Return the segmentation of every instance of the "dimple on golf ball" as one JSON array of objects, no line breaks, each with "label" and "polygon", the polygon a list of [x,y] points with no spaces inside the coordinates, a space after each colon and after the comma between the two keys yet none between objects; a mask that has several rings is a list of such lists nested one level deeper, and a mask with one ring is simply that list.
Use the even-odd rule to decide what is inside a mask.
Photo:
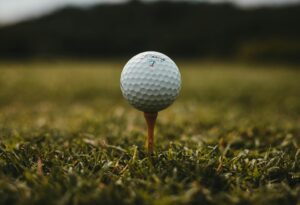
[{"label": "dimple on golf ball", "polygon": [[148,51],[139,54],[131,58],[124,67],[121,74],[120,85],[121,83],[121,90],[125,98],[132,106],[141,111],[149,113],[154,113],[166,108],[174,102],[180,91],[181,85],[181,77],[180,72],[176,64],[167,56],[161,53],[152,51]]}]

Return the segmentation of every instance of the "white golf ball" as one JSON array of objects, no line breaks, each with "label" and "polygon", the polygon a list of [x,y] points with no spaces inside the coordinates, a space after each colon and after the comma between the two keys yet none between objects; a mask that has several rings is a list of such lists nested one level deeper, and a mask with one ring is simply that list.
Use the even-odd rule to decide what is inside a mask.
[{"label": "white golf ball", "polygon": [[152,51],[148,51],[139,54],[130,59],[124,67],[122,72],[120,81],[122,93],[125,98],[132,106],[141,111],[150,113],[157,112],[166,108],[174,102],[180,91],[181,85],[181,76],[177,65],[167,56],[161,53]]}]

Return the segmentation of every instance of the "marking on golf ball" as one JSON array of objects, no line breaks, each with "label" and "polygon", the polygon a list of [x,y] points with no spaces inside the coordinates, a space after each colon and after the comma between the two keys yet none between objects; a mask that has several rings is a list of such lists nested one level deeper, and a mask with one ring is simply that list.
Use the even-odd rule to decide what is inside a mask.
[{"label": "marking on golf ball", "polygon": [[154,65],[156,62],[156,61],[151,59],[149,60],[150,66],[150,67],[154,67]]},{"label": "marking on golf ball", "polygon": [[[158,52],[150,51],[141,53],[131,58],[124,67],[122,72],[120,81],[121,85],[120,87],[124,97],[131,105],[140,110],[146,112],[157,112],[166,108],[174,102],[180,91],[181,87],[181,76],[178,68],[174,61],[167,56]],[[149,70],[149,67],[154,69]]]},{"label": "marking on golf ball", "polygon": [[154,65],[157,61],[160,62],[164,62],[165,60],[166,59],[159,56],[155,56],[153,55],[151,56],[150,57],[149,63],[150,62],[151,63],[150,66],[153,67],[154,67]]}]

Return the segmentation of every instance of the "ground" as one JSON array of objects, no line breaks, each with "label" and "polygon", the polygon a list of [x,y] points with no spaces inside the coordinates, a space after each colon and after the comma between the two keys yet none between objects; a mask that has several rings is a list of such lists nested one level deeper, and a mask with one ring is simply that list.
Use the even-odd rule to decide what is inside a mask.
[{"label": "ground", "polygon": [[276,204],[285,205],[300,204],[300,72],[295,66],[273,65],[261,65],[242,63],[219,63],[178,61],[182,74],[182,91],[177,101],[169,108],[159,113],[155,135],[155,151],[151,156],[146,152],[144,147],[146,128],[142,113],[132,108],[122,97],[119,87],[119,79],[122,66],[125,62],[121,60],[116,62],[109,61],[93,62],[54,61],[6,62],[0,63],[0,204],[153,204],[157,205],[180,204]]}]

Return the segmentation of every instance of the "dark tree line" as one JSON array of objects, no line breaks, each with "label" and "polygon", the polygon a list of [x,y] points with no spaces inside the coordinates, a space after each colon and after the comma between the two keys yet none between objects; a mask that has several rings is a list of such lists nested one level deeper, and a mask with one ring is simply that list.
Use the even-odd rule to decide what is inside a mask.
[{"label": "dark tree line", "polygon": [[6,27],[0,28],[0,57],[20,58],[41,56],[60,57],[109,57],[130,56],[141,51],[150,50],[156,50],[183,57],[205,57],[209,56],[230,58],[235,57],[263,60],[273,60],[300,61],[300,6],[287,7],[265,8],[246,10],[239,9],[229,4],[179,3],[160,2],[154,3],[140,3],[135,1],[127,4],[111,5],[101,5],[87,9],[71,8],[66,8],[44,17]]}]

